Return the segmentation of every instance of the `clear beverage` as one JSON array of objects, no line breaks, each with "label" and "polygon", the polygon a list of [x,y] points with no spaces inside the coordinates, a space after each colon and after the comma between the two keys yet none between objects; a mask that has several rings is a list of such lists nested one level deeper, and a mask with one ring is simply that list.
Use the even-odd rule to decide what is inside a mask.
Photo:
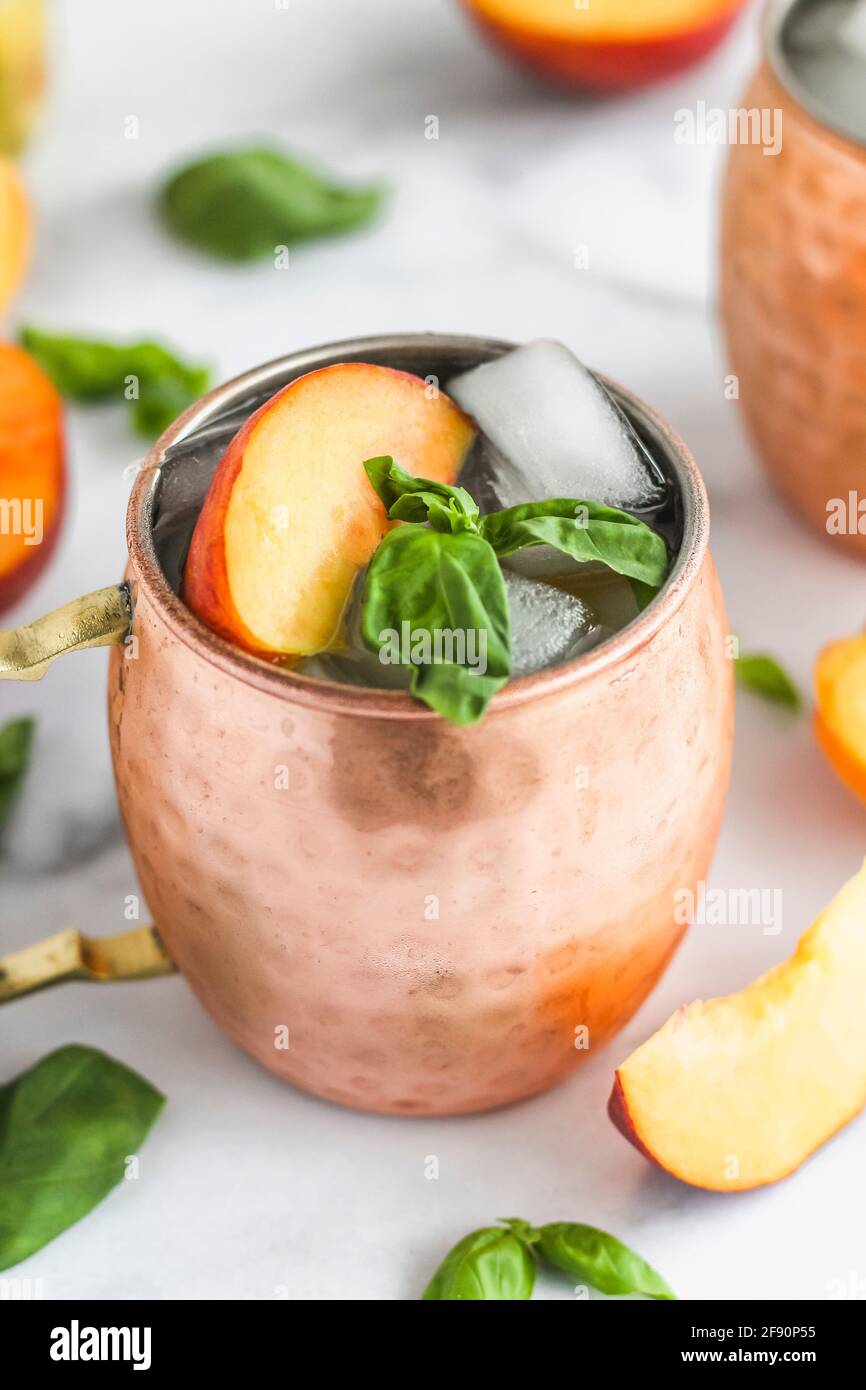
[{"label": "clear beverage", "polygon": [[[664,537],[672,558],[678,548],[681,526],[677,495],[650,445],[596,379],[562,345],[542,342],[513,351],[484,369],[488,376],[474,371],[443,382],[443,391],[474,417],[480,429],[457,481],[477,500],[482,513],[563,495],[627,509]],[[577,659],[626,627],[637,617],[641,607],[629,580],[600,563],[580,563],[545,544],[505,558],[501,563],[511,618],[512,679]],[[261,401],[257,399],[173,447],[164,470],[154,536],[163,567],[171,585],[179,591],[189,539],[214,471],[230,440]],[[310,678],[381,688],[407,689],[412,670],[386,662],[366,647],[361,635],[361,613],[366,571],[358,572],[339,630],[327,648],[313,655],[274,657],[274,662]]]}]

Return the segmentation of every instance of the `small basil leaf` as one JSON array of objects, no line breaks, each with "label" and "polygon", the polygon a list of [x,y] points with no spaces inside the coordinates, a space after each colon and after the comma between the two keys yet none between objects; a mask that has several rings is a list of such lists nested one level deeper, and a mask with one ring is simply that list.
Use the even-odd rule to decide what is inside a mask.
[{"label": "small basil leaf", "polygon": [[27,770],[36,722],[31,718],[20,718],[7,723],[0,728],[0,827],[7,819],[14,800],[19,791]]},{"label": "small basil leaf", "polygon": [[442,533],[419,526],[400,526],[386,535],[369,564],[363,593],[361,629],[364,643],[384,661],[411,667],[411,692],[456,725],[477,723],[496,691],[507,682],[511,670],[509,605],[500,567],[490,546],[473,532]]},{"label": "small basil leaf", "polygon": [[[384,504],[391,519],[417,523],[431,522],[438,530],[472,529],[465,523],[474,523],[478,516],[478,507],[471,495],[464,489],[433,480],[415,477],[404,470],[388,455],[367,460],[364,467],[371,484]],[[449,525],[443,524],[446,507]]]},{"label": "small basil leaf", "polygon": [[666,544],[662,537],[643,522],[627,513],[601,504],[573,499],[552,499],[542,502],[523,504],[484,516],[479,523],[481,534],[488,540],[499,557],[507,556],[528,547],[544,544],[550,545],[581,562],[596,561],[638,583],[638,600],[647,598],[646,590],[656,591],[665,580],[669,562]]},{"label": "small basil leaf", "polygon": [[172,176],[161,191],[158,208],[166,225],[177,237],[216,257],[235,260],[249,260],[273,255],[279,246],[292,246],[311,239],[349,231],[369,222],[379,209],[384,195],[380,188],[351,188],[328,181],[295,159],[273,148],[252,148],[214,154],[186,165]]},{"label": "small basil leaf", "polygon": [[89,1212],[124,1178],[126,1157],[135,1155],[164,1104],[164,1097],[146,1080],[99,1050],[71,1044],[54,1051],[0,1090],[0,1269],[6,1269],[34,1253]]},{"label": "small basil leaf", "polygon": [[780,704],[794,711],[801,711],[803,704],[802,698],[798,689],[790,677],[773,657],[763,654],[739,656],[735,662],[735,675],[739,684],[757,694],[774,703]]},{"label": "small basil leaf", "polygon": [[612,1295],[641,1294],[660,1300],[672,1300],[677,1297],[659,1274],[639,1256],[616,1238],[601,1230],[581,1224],[562,1222],[542,1226],[536,1249],[543,1259],[566,1272],[576,1279],[606,1294]]},{"label": "small basil leaf", "polygon": [[527,1300],[531,1298],[535,1280],[535,1263],[525,1244],[511,1232],[500,1227],[491,1227],[475,1231],[463,1239],[450,1251],[425,1290],[422,1300],[435,1301],[478,1301],[489,1300],[508,1301]]},{"label": "small basil leaf", "polygon": [[20,334],[20,342],[38,362],[64,396],[74,401],[129,400],[132,405],[132,420],[137,431],[150,439],[163,432],[183,410],[201,396],[207,387],[210,374],[207,368],[185,363],[161,344],[147,341],[121,345],[67,335],[52,335],[32,327],[25,327]]}]

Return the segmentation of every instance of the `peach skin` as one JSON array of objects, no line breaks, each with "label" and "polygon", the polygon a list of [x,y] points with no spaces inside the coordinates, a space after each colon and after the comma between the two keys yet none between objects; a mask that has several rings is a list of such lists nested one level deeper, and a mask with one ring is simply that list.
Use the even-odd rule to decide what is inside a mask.
[{"label": "peach skin", "polygon": [[535,74],[558,85],[602,92],[639,87],[665,78],[701,59],[721,42],[744,5],[745,0],[645,0],[640,6],[632,0],[588,0],[583,5],[573,0],[463,0],[473,18],[494,44]]}]

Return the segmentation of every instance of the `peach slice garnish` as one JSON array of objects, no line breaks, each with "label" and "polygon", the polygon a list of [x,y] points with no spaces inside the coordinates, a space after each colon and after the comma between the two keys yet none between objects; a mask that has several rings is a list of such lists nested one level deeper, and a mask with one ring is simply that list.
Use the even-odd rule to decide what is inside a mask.
[{"label": "peach slice garnish", "polygon": [[217,469],[193,534],[185,569],[183,595],[194,614],[226,639],[256,654],[310,654],[326,648],[336,635],[357,571],[367,563],[390,524],[362,466],[367,458],[391,454],[407,472],[449,483],[455,479],[475,434],[471,422],[448,398],[412,374],[362,362],[325,367],[294,380],[253,415],[230,444]]}]

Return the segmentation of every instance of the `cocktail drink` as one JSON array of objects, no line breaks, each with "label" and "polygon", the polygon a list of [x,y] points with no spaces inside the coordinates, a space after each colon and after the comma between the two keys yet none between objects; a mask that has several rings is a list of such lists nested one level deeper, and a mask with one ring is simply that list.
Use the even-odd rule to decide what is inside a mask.
[{"label": "cocktail drink", "polygon": [[772,150],[759,142],[735,145],[729,155],[722,225],[722,307],[731,360],[746,418],[768,471],[781,492],[814,527],[837,542],[866,554],[866,3],[862,0],[781,0],[768,8],[764,62],[742,101],[751,110],[780,113],[781,147]]},{"label": "cocktail drink", "polygon": [[410,335],[368,339],[297,353],[252,370],[198,402],[154,445],[129,499],[127,580],[0,639],[0,675],[38,676],[60,651],[110,642],[109,725],[119,804],[143,892],[166,950],[215,1019],[235,1041],[286,1081],[343,1104],[398,1114],[454,1114],[503,1104],[551,1086],[601,1045],[631,1016],[663,971],[685,929],[676,904],[706,876],[723,809],[732,740],[732,684],[724,609],[710,553],[705,489],[687,450],[653,413],[626,390],[591,375],[559,344],[511,345],[461,336]]},{"label": "cocktail drink", "polygon": [[561,343],[536,342],[441,382],[370,363],[337,363],[294,381],[238,431],[233,420],[211,446],[222,455],[193,532],[181,592],[194,612],[224,638],[303,676],[372,687],[407,689],[456,725],[477,722],[497,690],[513,679],[574,659],[629,624],[663,584],[682,530],[671,482],[611,395]]}]

